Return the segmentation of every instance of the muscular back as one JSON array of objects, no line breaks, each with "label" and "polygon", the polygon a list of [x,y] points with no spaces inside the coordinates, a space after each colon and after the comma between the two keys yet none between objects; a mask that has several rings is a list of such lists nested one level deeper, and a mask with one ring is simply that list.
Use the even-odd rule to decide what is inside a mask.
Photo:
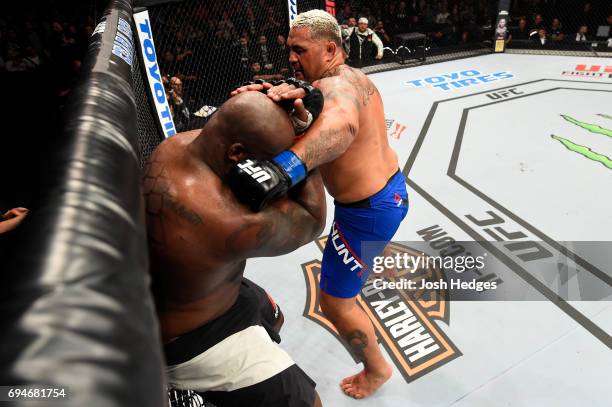
[{"label": "muscular back", "polygon": [[231,194],[207,165],[190,157],[185,151],[189,143],[198,135],[195,131],[177,135],[167,140],[156,150],[145,170],[144,191],[154,293],[164,337],[173,337],[200,325],[203,320],[211,319],[224,312],[236,298],[245,260],[229,258],[226,243],[231,228],[225,222],[227,218],[222,215],[242,211],[240,207],[232,204]]},{"label": "muscular back", "polygon": [[260,213],[253,213],[237,202],[230,189],[225,186],[218,175],[190,149],[190,143],[199,135],[197,131],[178,134],[163,142],[156,150],[145,169],[144,189],[153,289],[164,340],[183,334],[224,313],[236,300],[247,257],[270,256],[286,253],[313,239],[319,232],[325,219],[324,200],[321,182],[318,176],[309,177],[301,192],[306,196],[295,200],[284,198]]},{"label": "muscular back", "polygon": [[[342,64],[327,75],[330,75],[314,83],[325,95],[325,107],[321,116],[303,140],[303,156],[307,162],[321,161],[320,167],[326,187],[332,196],[342,202],[355,202],[370,196],[382,189],[388,180],[398,169],[397,156],[388,144],[382,98],[373,83],[360,71]],[[312,133],[321,132],[315,137],[307,137]],[[329,155],[320,152],[329,150]]]}]

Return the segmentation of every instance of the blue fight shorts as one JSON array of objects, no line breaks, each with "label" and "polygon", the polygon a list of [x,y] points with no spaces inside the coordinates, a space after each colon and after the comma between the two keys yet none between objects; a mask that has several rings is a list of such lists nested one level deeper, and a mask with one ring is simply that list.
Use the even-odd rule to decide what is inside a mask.
[{"label": "blue fight shorts", "polygon": [[[346,204],[335,201],[335,209],[334,218],[324,251],[322,265],[320,284],[321,290],[330,295],[341,298],[351,298],[357,295],[367,279],[372,267],[374,258],[382,253],[387,243],[391,240],[408,211],[408,199],[405,178],[399,169],[388,181],[384,188],[368,198],[354,203]],[[367,252],[362,252],[362,242],[367,242]]]}]

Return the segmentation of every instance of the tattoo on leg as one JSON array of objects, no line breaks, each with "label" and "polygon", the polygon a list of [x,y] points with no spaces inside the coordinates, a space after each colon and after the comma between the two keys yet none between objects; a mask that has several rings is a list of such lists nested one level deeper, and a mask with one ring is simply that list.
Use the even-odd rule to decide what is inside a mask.
[{"label": "tattoo on leg", "polygon": [[367,368],[367,363],[364,350],[368,344],[368,339],[367,335],[363,332],[359,330],[354,331],[350,332],[343,335],[345,339],[349,345],[357,359],[364,363]]}]

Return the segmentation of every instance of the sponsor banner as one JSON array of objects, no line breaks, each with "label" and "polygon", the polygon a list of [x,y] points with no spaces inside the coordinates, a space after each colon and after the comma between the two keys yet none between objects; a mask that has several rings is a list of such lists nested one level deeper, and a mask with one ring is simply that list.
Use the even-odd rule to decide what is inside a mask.
[{"label": "sponsor banner", "polygon": [[289,26],[294,21],[297,16],[298,12],[297,11],[297,0],[288,0],[288,4],[289,22]]},{"label": "sponsor banner", "polygon": [[[130,66],[132,66],[133,50],[133,37],[131,25],[125,20],[119,16],[117,29],[113,43],[112,54],[120,58]],[[105,26],[101,29],[104,30]]]},{"label": "sponsor banner", "polygon": [[508,11],[510,4],[510,0],[500,0],[499,5],[499,11],[494,32],[495,53],[500,53],[505,51],[505,42],[509,34],[508,25],[510,21]]},{"label": "sponsor banner", "polygon": [[475,68],[466,70],[441,74],[407,81],[403,82],[407,85],[413,88],[436,88],[443,91],[448,91],[481,85],[502,80],[510,79],[515,77],[510,71],[504,71],[489,73],[483,73]]},{"label": "sponsor banner", "polygon": [[162,74],[158,65],[150,20],[147,10],[133,14],[139,40],[143,64],[148,82],[150,93],[150,97],[154,104],[160,126],[166,138],[176,134],[176,130],[168,103],[164,86],[162,82]]},{"label": "sponsor banner", "polygon": [[325,3],[325,10],[333,16],[335,17],[336,16],[335,7],[335,0],[326,0]]},{"label": "sponsor banner", "polygon": [[574,68],[562,71],[562,76],[568,76],[584,78],[605,79],[612,79],[612,64],[608,65],[604,64],[577,64]]}]

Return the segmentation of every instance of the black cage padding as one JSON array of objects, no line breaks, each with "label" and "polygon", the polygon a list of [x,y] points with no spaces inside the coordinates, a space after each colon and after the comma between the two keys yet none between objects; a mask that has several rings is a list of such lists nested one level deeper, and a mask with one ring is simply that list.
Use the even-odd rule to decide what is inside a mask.
[{"label": "black cage padding", "polygon": [[153,301],[149,289],[148,260],[137,139],[137,117],[130,64],[112,53],[120,18],[132,25],[132,6],[130,0],[113,0],[105,14],[106,30],[92,37],[79,84],[74,90],[67,108],[61,149],[54,158],[54,173],[43,203],[19,229],[13,244],[10,263],[2,265],[3,283],[0,305],[2,324],[0,347],[0,382],[4,385],[26,385],[67,389],[62,405],[85,406],[161,406],[167,404],[161,347]]}]

